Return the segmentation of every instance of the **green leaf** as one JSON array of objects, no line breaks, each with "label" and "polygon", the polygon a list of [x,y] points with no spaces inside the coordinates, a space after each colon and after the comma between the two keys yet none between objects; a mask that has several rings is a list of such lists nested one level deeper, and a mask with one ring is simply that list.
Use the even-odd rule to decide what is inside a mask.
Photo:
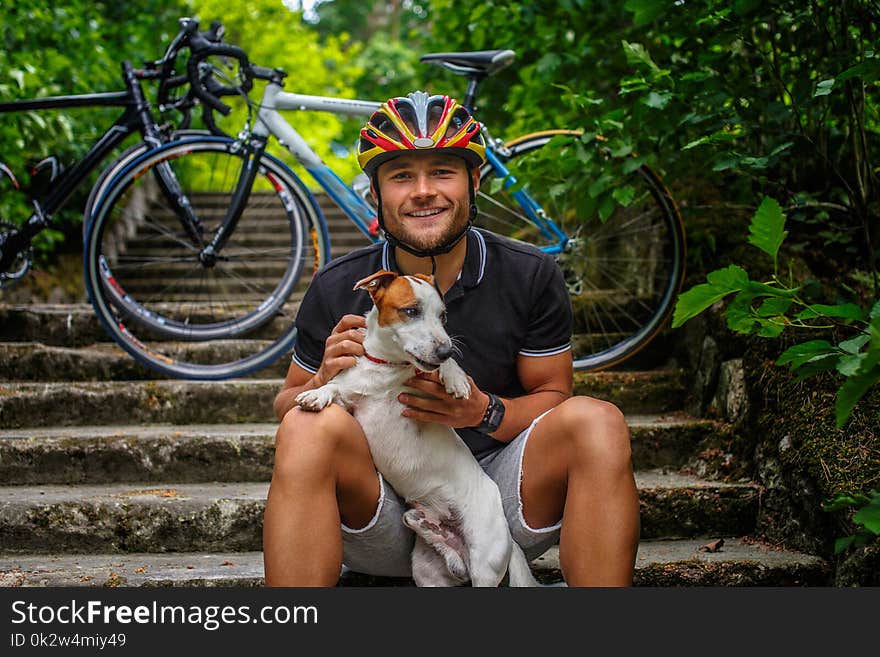
[{"label": "green leaf", "polygon": [[825,96],[830,94],[832,90],[836,79],[832,78],[821,81],[817,86],[816,92],[814,93],[814,97]]},{"label": "green leaf", "polygon": [[777,258],[778,251],[787,233],[784,229],[785,217],[779,204],[772,197],[764,197],[749,226],[749,243],[767,253],[773,260],[775,265]]},{"label": "green leaf", "polygon": [[866,358],[868,354],[851,354],[841,356],[838,361],[837,370],[840,374],[846,377],[850,377],[856,374],[863,362]]},{"label": "green leaf", "polygon": [[792,346],[780,355],[776,362],[777,365],[782,365],[789,364],[794,370],[817,356],[824,356],[837,353],[835,349],[831,343],[825,340],[814,340]]},{"label": "green leaf", "polygon": [[648,66],[653,72],[657,73],[661,72],[660,68],[654,63],[645,47],[639,43],[633,43],[623,40],[622,43],[626,58],[628,64],[640,64]]},{"label": "green leaf", "polygon": [[640,27],[649,24],[664,13],[668,8],[668,3],[662,0],[626,0],[623,8],[634,13],[633,22],[636,27]]},{"label": "green leaf", "polygon": [[771,297],[764,300],[757,311],[758,316],[763,317],[781,316],[785,314],[793,303],[792,299],[781,297]]},{"label": "green leaf", "polygon": [[849,549],[854,543],[857,537],[853,536],[844,537],[836,539],[834,546],[834,554],[838,555]]},{"label": "green leaf", "polygon": [[672,325],[675,328],[699,314],[721,299],[730,294],[741,290],[749,284],[747,272],[737,265],[730,265],[726,268],[714,271],[707,275],[707,283],[697,285],[684,293],[680,294],[675,307]]},{"label": "green leaf", "polygon": [[852,320],[860,320],[864,318],[864,310],[855,304],[849,303],[845,304],[828,305],[820,304],[812,304],[796,315],[796,319],[811,319],[819,317],[834,317]]},{"label": "green leaf", "polygon": [[839,348],[850,354],[857,354],[865,344],[869,342],[871,338],[867,333],[862,333],[848,340],[839,343]]},{"label": "green leaf", "polygon": [[821,356],[814,359],[811,359],[797,370],[797,375],[794,381],[799,382],[804,380],[819,373],[835,369],[839,358],[835,353],[835,355]]},{"label": "green leaf", "polygon": [[645,105],[654,109],[665,109],[669,102],[672,98],[672,94],[667,92],[659,93],[655,91],[651,91],[643,101]]},{"label": "green leaf", "polygon": [[861,509],[853,517],[854,522],[863,526],[876,535],[880,535],[880,502],[875,502]]},{"label": "green leaf", "polygon": [[835,411],[837,427],[842,428],[849,418],[855,406],[864,394],[875,384],[880,380],[880,367],[875,366],[869,371],[852,376],[845,381],[838,392],[835,404]]},{"label": "green leaf", "polygon": [[611,196],[622,206],[626,207],[629,206],[635,196],[636,190],[630,185],[625,185],[615,189]]}]

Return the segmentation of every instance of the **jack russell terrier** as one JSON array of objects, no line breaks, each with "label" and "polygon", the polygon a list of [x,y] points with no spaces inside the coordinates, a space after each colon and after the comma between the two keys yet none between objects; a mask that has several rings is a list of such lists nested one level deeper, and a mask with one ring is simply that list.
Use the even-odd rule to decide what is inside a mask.
[{"label": "jack russell terrier", "polygon": [[524,553],[511,537],[497,486],[483,470],[454,429],[435,423],[420,422],[400,415],[405,407],[397,400],[400,392],[417,392],[403,384],[418,372],[437,372],[448,393],[456,398],[468,398],[471,389],[466,375],[452,357],[453,343],[444,328],[445,307],[429,275],[402,276],[382,270],[358,282],[353,289],[366,289],[375,305],[366,316],[365,357],[359,357],[355,366],[342,371],[324,386],[298,394],[295,402],[306,411],[318,411],[335,402],[352,412],[365,432],[376,468],[411,507],[403,516],[403,522],[417,534],[412,557],[412,575],[417,586],[454,586],[470,581],[473,586],[498,586],[509,570],[509,586],[537,586]]}]

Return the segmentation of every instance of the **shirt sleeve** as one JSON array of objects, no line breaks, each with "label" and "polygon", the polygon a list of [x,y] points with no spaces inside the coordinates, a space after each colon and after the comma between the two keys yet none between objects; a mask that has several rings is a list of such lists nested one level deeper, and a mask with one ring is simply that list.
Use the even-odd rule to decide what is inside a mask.
[{"label": "shirt sleeve", "polygon": [[561,271],[552,257],[545,255],[535,277],[535,284],[532,289],[532,302],[527,333],[519,355],[537,357],[554,355],[570,350],[573,321],[571,305],[567,288]]},{"label": "shirt sleeve", "polygon": [[316,276],[308,287],[301,303],[295,320],[296,336],[292,357],[299,366],[313,374],[317,372],[322,361],[325,342],[332,331],[335,324],[332,319],[332,315],[326,303],[326,298],[321,291],[321,276]]}]

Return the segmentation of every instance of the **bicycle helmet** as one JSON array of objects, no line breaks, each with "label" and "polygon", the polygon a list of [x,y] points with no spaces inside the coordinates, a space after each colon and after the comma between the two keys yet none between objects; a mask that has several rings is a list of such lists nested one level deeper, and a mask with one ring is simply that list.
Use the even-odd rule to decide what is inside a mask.
[{"label": "bicycle helmet", "polygon": [[[470,171],[486,162],[485,145],[480,131],[481,127],[466,108],[450,97],[417,91],[406,96],[389,99],[370,118],[362,130],[358,150],[358,161],[365,174],[371,178],[378,198],[380,193],[376,172],[379,165],[408,151],[440,150],[463,157]],[[377,220],[384,233],[387,242],[419,257],[431,257],[434,265],[433,256],[448,252],[463,238],[470,228],[477,214],[473,181],[468,177],[470,205],[468,222],[461,231],[446,242],[431,249],[417,249],[403,242],[386,228],[379,198]]]},{"label": "bicycle helmet", "polygon": [[485,160],[485,147],[479,124],[466,108],[450,97],[442,95],[429,95],[419,90],[406,96],[389,99],[371,117],[361,131],[357,161],[366,174],[372,177],[379,165],[409,150],[439,149],[462,156],[471,168],[482,165]]}]

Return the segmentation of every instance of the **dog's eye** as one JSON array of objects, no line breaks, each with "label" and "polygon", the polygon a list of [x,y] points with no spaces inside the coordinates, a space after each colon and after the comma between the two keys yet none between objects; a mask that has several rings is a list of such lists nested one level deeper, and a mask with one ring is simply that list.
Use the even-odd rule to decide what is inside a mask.
[{"label": "dog's eye", "polygon": [[417,306],[413,307],[405,307],[400,309],[401,313],[408,318],[412,319],[417,318],[421,316],[421,309]]},{"label": "dog's eye", "polygon": [[447,323],[447,314],[445,311],[441,313],[440,318],[441,323],[444,325]]}]

